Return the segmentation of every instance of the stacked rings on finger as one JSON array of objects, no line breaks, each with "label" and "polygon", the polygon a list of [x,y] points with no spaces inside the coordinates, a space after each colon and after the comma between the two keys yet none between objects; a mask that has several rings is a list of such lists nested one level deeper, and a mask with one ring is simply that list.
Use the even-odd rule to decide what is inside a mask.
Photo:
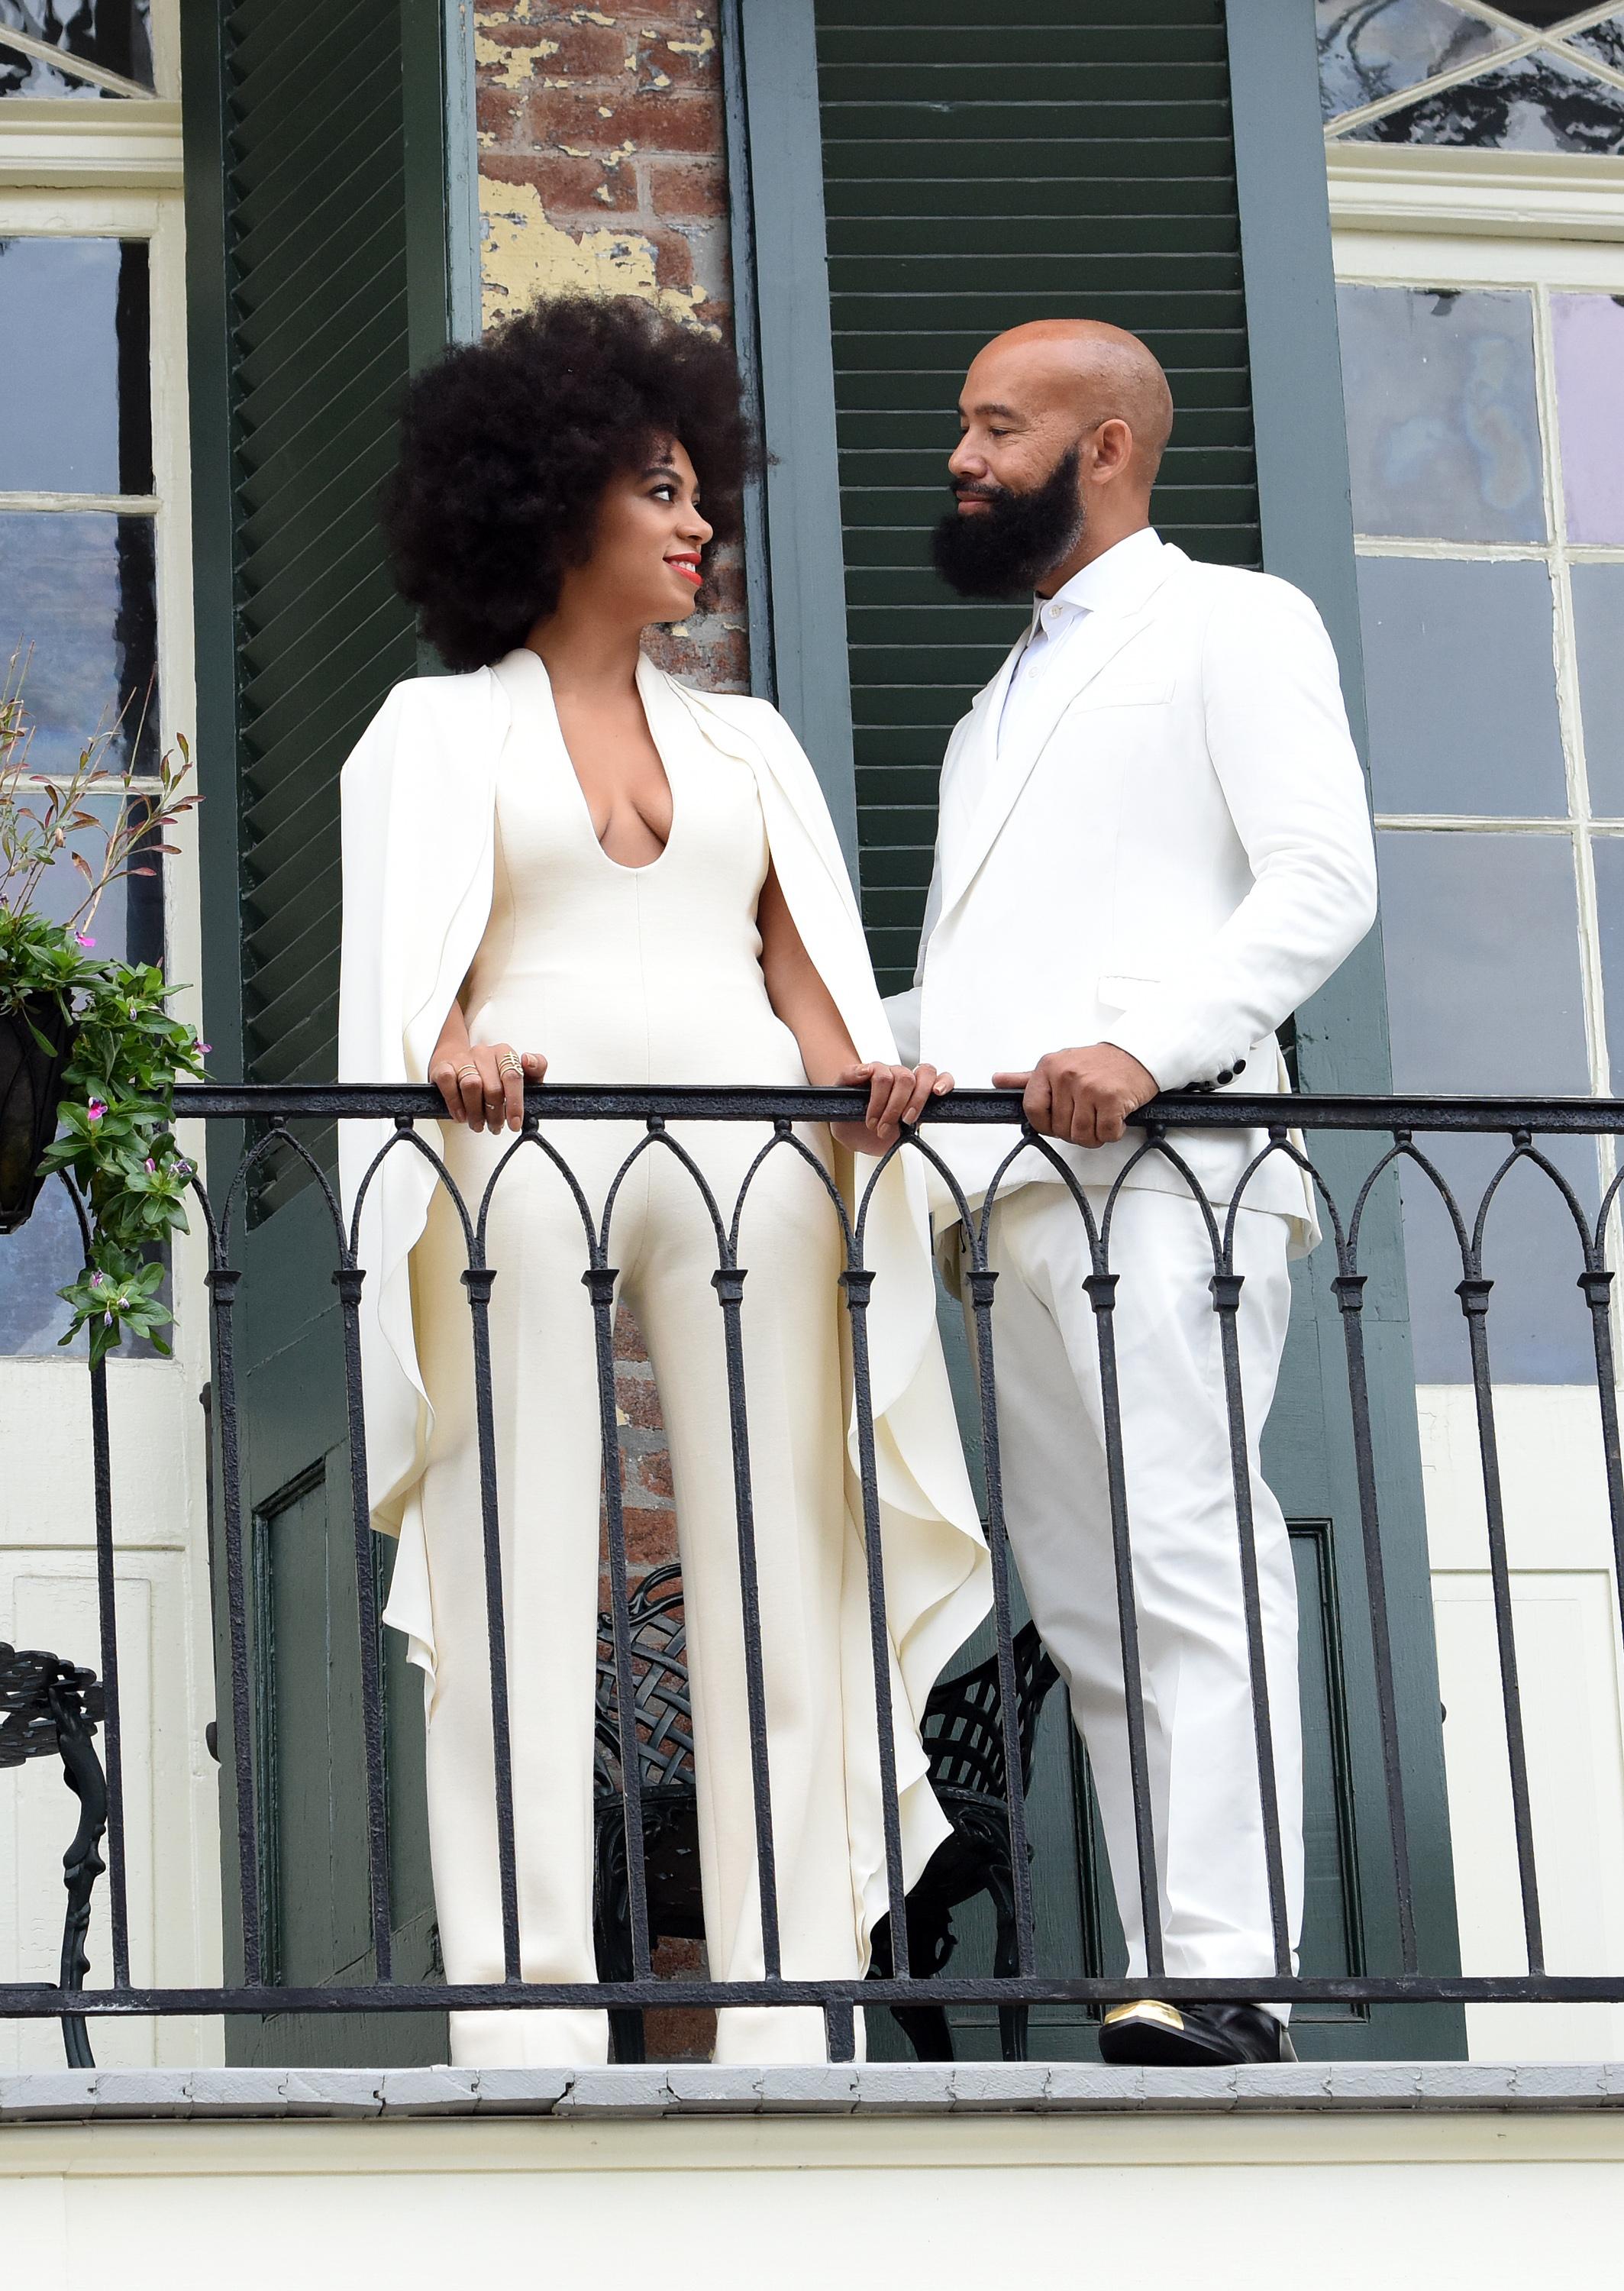
[{"label": "stacked rings on finger", "polygon": [[475,1063],[470,1062],[456,1069],[456,1079],[462,1081],[471,1075],[477,1081],[480,1080],[479,1070]]},{"label": "stacked rings on finger", "polygon": [[516,1076],[522,1079],[523,1072],[522,1061],[511,1051],[505,1053],[497,1062],[497,1070],[500,1074]]}]

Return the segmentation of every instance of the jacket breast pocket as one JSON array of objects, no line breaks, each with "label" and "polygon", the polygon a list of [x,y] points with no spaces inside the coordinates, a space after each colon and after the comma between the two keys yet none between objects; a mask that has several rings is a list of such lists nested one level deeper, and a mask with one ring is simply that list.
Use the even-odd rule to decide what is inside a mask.
[{"label": "jacket breast pocket", "polygon": [[1097,712],[1109,709],[1148,707],[1169,703],[1175,695],[1172,677],[1103,682],[1097,690],[1088,690],[1080,695],[1076,705],[1078,712]]}]

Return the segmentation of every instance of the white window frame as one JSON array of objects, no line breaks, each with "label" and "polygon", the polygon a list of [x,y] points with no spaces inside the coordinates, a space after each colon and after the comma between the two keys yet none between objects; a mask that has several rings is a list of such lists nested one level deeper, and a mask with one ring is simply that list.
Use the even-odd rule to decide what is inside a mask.
[{"label": "white window frame", "polygon": [[[1592,817],[1577,681],[1569,568],[1575,562],[1624,563],[1624,551],[1567,542],[1548,301],[1559,291],[1624,293],[1624,160],[1333,143],[1328,155],[1336,274],[1340,284],[1531,292],[1534,301],[1536,372],[1551,540],[1543,544],[1461,544],[1375,536],[1355,541],[1360,555],[1544,563],[1554,584],[1553,647],[1568,798],[1567,817],[1379,813],[1380,829],[1565,836],[1573,847],[1590,1089],[1599,1095],[1624,1087],[1608,1065],[1591,834],[1624,835],[1624,817]],[[1496,1386],[1496,1420],[1529,1751],[1535,1775],[1536,1847],[1550,1966],[1564,1973],[1624,1964],[1624,1668],[1596,1400],[1593,1386]],[[1515,1871],[1493,1714],[1499,1708],[1481,1475],[1470,1385],[1418,1389],[1429,1549],[1446,1720],[1444,1736],[1465,1970],[1501,1970],[1520,1946]],[[1617,2057],[1624,2038],[1624,2007],[1469,2006],[1468,2043],[1474,2058],[1530,2060]],[[1624,1369],[1624,1299],[1614,1294],[1614,1356]],[[1618,1165],[1613,1140],[1598,1155],[1604,1186]],[[1623,1262],[1615,1212],[1611,1261]]]},{"label": "white window frame", "polygon": [[[210,1374],[205,1239],[196,1215],[173,1251],[174,1356],[112,1357],[109,1377],[123,1706],[132,1973],[138,1983],[213,1984],[221,1977],[218,1774],[204,1740],[214,1707],[203,1387]],[[152,496],[4,493],[0,508],[154,512],[161,747],[171,748],[196,722],[178,0],[156,0],[152,29],[157,94],[143,98],[0,99],[0,236],[145,237],[150,247],[150,367],[154,466]],[[0,1356],[0,1449],[7,1459],[0,1511],[0,1636],[56,1646],[99,1668],[87,1387],[83,1356]],[[60,1909],[60,1857],[65,1843],[60,1776],[43,1760],[5,1778],[0,1795],[0,1978],[54,1979]],[[163,878],[165,959],[179,1017],[201,1020],[201,935],[195,819],[186,818]],[[92,2022],[96,2058],[105,2065],[215,2062],[222,2056],[219,2020]],[[60,2037],[53,2022],[5,2024],[0,2064],[60,2065]],[[92,1985],[109,1977],[107,1881],[101,1882],[90,1941]],[[189,1124],[183,1147],[200,1160],[201,1139]]]}]

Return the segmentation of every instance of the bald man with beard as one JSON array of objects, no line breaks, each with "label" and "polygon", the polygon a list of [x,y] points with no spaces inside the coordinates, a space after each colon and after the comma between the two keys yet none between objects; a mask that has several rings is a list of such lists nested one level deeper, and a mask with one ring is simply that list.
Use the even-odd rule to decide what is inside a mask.
[{"label": "bald man with beard", "polygon": [[[1271,1904],[1225,1379],[1212,1279],[1231,1205],[1264,1131],[1177,1132],[1182,1171],[1131,1121],[1159,1090],[1288,1088],[1275,1032],[1369,931],[1377,905],[1372,835],[1329,638],[1306,597],[1272,576],[1193,561],[1152,529],[1149,494],[1174,417],[1166,374],[1141,341],[1105,324],[1054,320],[1012,329],[977,356],[960,401],[961,440],[948,464],[955,502],[934,537],[937,569],[962,597],[1033,597],[1032,624],[952,736],[943,770],[936,862],[914,986],[890,1004],[901,1054],[977,1085],[1020,1088],[1025,1113],[1102,1220],[1112,1186],[1108,1284],[1095,1283],[1085,1226],[1063,1173],[1011,1129],[955,1129],[934,1134],[977,1212],[1001,1163],[988,1223],[1003,1495],[1010,1539],[1035,1620],[1066,1683],[1100,1802],[1132,1978],[1146,1974],[1143,1899],[1154,1901],[1165,1973],[1186,1982],[1269,1980],[1300,1932],[1303,1865],[1296,1596],[1287,1524],[1258,1464],[1290,1315],[1289,1260],[1318,1240],[1312,1193],[1283,1154],[1252,1171],[1233,1218],[1242,1381],[1283,1885],[1279,1921]],[[1284,2007],[1231,1999],[1175,2003],[1146,1990],[1105,2015],[1100,2050],[1113,2063],[1222,2064],[1292,2058]],[[1155,1877],[1142,1871],[1136,1824],[1095,1305],[1113,1319]],[[969,1255],[953,1209],[942,1237],[944,1269],[961,1281]]]}]

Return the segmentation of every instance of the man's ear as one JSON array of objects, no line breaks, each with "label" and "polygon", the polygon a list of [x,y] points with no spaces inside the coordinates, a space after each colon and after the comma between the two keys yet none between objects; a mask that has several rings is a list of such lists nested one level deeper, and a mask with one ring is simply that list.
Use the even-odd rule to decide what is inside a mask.
[{"label": "man's ear", "polygon": [[1135,447],[1133,433],[1128,422],[1120,417],[1111,417],[1101,422],[1093,434],[1089,474],[1094,482],[1106,481],[1118,476],[1132,462]]}]

